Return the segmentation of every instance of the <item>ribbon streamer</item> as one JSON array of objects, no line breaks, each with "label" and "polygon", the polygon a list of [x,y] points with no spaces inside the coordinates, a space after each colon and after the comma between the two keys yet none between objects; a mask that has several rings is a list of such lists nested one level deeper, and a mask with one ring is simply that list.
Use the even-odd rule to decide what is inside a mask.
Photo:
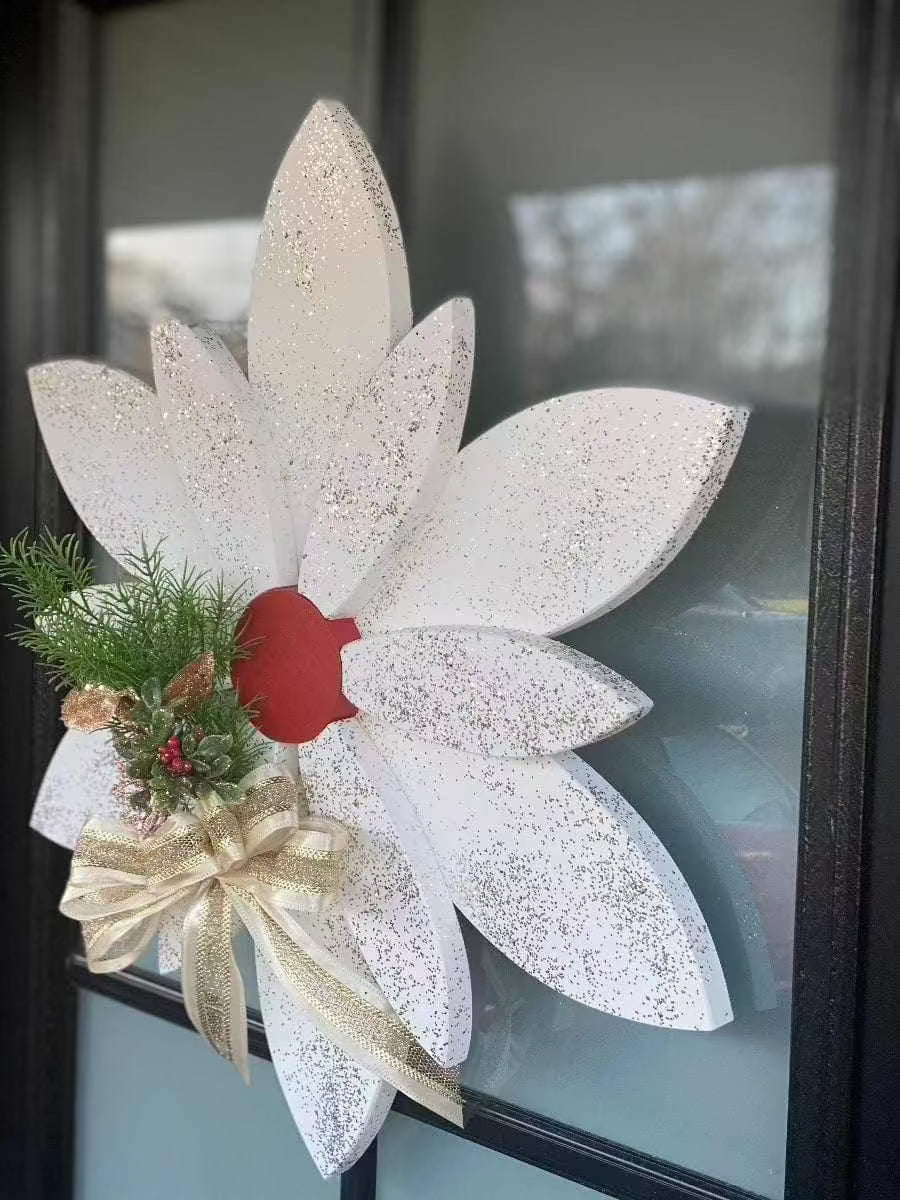
[{"label": "ribbon streamer", "polygon": [[319,1029],[363,1066],[446,1119],[462,1124],[461,1098],[455,1074],[434,1061],[395,1014],[376,985],[342,963],[311,938],[297,916],[319,910],[337,898],[347,829],[333,821],[300,814],[297,785],[285,772],[264,765],[241,780],[242,803],[229,807],[213,792],[201,802],[201,815],[174,813],[154,835],[143,839],[124,823],[90,819],[82,830],[74,848],[69,880],[59,907],[64,914],[81,922],[88,964],[93,972],[112,972],[134,964],[155,935],[164,912],[185,903],[182,982],[186,1009],[195,1028],[249,1080],[244,986],[231,948],[236,917],[246,927],[280,981]]}]

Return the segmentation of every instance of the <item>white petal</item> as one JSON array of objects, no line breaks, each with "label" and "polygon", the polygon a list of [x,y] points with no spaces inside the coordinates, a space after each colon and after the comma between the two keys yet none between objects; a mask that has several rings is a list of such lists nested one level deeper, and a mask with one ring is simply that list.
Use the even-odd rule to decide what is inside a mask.
[{"label": "white petal", "polygon": [[[326,1178],[349,1168],[364,1153],[380,1128],[393,1102],[395,1089],[358,1064],[314,1027],[268,966],[264,957],[256,952],[256,967],[261,1009],[272,1061],[292,1116],[319,1171]],[[335,956],[365,974],[365,967],[338,912],[304,919],[302,923]]]},{"label": "white petal", "polygon": [[357,617],[363,632],[426,624],[483,624],[544,634],[573,628],[611,609],[642,588],[672,560],[699,523],[721,487],[740,444],[747,413],[690,396],[645,389],[616,389],[577,393],[534,406],[487,431],[461,451],[444,493],[381,589]]},{"label": "white petal", "polygon": [[166,558],[179,567],[186,562],[201,569],[215,565],[186,496],[178,472],[166,449],[157,399],[152,390],[133,377],[102,364],[76,360],[63,360],[32,367],[28,374],[35,411],[53,466],[69,499],[97,540],[127,569],[127,556],[140,551],[142,538],[151,548],[163,539]]},{"label": "white petal", "polygon": [[586,745],[626,728],[649,711],[652,702],[627,680],[582,653],[546,638],[483,627],[430,627],[399,630],[358,640],[342,648],[344,695],[362,712],[383,720],[413,736],[465,751],[494,756],[535,757]]},{"label": "white petal", "polygon": [[458,908],[506,955],[544,983],[581,1002],[630,1019],[669,1028],[712,1029],[732,1019],[727,990],[711,936],[687,884],[658,839],[620,795],[577,756],[523,760],[488,759],[411,740],[386,725],[364,721],[421,813]]},{"label": "white petal", "polygon": [[155,327],[152,337],[154,371],[168,442],[207,541],[212,548],[227,580],[233,587],[249,580],[255,592],[277,584],[293,583],[296,577],[296,553],[290,516],[282,496],[278,470],[247,380],[221,340],[209,330],[188,327],[173,319]]},{"label": "white petal", "polygon": [[343,877],[342,900],[345,916],[374,977],[388,1001],[433,1058],[447,1066],[461,1062],[468,1052],[471,1030],[471,987],[465,950],[453,904],[440,876],[440,869],[413,807],[371,742],[355,719],[333,723],[313,742],[299,747],[300,769],[311,811],[343,822],[351,831]]},{"label": "white petal", "polygon": [[111,789],[119,781],[118,760],[106,731],[91,733],[69,730],[63,736],[47,768],[39,789],[30,820],[31,827],[52,841],[71,850],[82,827],[90,816],[120,817],[119,811]]},{"label": "white petal", "polygon": [[339,435],[314,508],[300,570],[299,589],[329,615],[354,615],[382,580],[381,567],[390,549],[410,535],[441,492],[459,445],[470,388],[474,339],[474,315],[470,301],[455,298],[442,306],[409,332],[354,400]]},{"label": "white petal", "polygon": [[292,499],[298,547],[302,542],[323,471],[330,458],[330,448],[350,401],[412,325],[405,255],[392,199],[370,146],[344,107],[330,100],[314,104],[279,168],[265,212],[254,273],[248,330],[249,375],[265,406],[275,432],[287,494]]}]

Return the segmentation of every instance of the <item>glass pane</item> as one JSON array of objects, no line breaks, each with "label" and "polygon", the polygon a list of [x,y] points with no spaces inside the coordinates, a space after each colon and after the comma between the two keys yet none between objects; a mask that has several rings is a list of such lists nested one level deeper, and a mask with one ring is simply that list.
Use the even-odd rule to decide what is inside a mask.
[{"label": "glass pane", "polygon": [[476,1036],[464,1077],[469,1086],[773,1197],[783,1192],[797,812],[800,773],[809,553],[809,509],[826,312],[832,182],[829,143],[836,5],[710,3],[625,5],[587,0],[445,4],[423,0],[419,16],[411,157],[410,258],[416,311],[425,312],[452,293],[473,296],[477,318],[475,381],[466,437],[545,397],[616,383],[661,386],[749,405],[754,413],[732,477],[707,520],[673,565],[640,595],[565,639],[634,680],[655,701],[653,713],[628,732],[583,753],[634,805],[669,847],[702,904],[724,964],[736,1012],[734,1023],[712,1034],[661,1031],[591,1011],[533,982],[468,929],[476,992]]},{"label": "glass pane", "polygon": [[[828,155],[837,3],[688,1],[674,9],[660,0],[629,6],[606,0],[419,2],[409,147],[411,185],[406,225],[415,310],[420,317],[452,293],[475,298],[478,330],[474,389],[466,438],[544,397],[591,386],[638,382],[715,396],[754,409],[745,443],[723,496],[683,553],[644,593],[567,639],[637,682],[655,700],[654,712],[634,729],[584,754],[637,808],[669,848],[702,904],[726,970],[736,1021],[714,1034],[667,1033],[588,1010],[537,984],[467,928],[476,1004],[475,1037],[464,1077],[468,1086],[776,1198],[783,1188],[793,911],[809,559],[809,509],[827,293],[832,174]],[[318,94],[338,95],[372,129],[377,44],[363,4],[185,0],[104,17],[100,209],[104,217],[107,358],[149,377],[148,323],[165,312],[213,321],[240,354],[257,222],[275,165],[303,113]],[[422,1180],[431,1156],[451,1154],[512,1169],[507,1160],[396,1118],[383,1136],[386,1186],[410,1187],[391,1142],[422,1139]],[[574,1188],[534,1172],[535,1186]],[[137,1038],[147,1020],[129,1013]]]},{"label": "glass pane", "polygon": [[104,997],[83,993],[79,997],[77,1103],[74,1194],[77,1200],[155,1200],[165,1197],[204,1200],[251,1196],[256,1200],[282,1200],[286,1195],[311,1200],[339,1200],[340,1181],[322,1181],[297,1134],[269,1062],[252,1061],[253,1088],[247,1088],[232,1067],[217,1057],[191,1032],[142,1014]]},{"label": "glass pane", "polygon": [[[324,0],[297,5],[291,0],[270,0],[252,7],[239,0],[184,0],[176,5],[158,3],[105,15],[101,23],[100,205],[104,251],[104,358],[147,379],[151,379],[149,327],[166,314],[211,321],[236,349],[243,346],[243,329],[234,339],[232,323],[244,324],[258,222],[275,168],[304,114],[319,95],[342,97],[365,124],[370,115],[374,62],[368,9],[352,0]],[[103,999],[84,995],[80,1011],[76,1132],[77,1195],[84,1200],[123,1196],[141,1200],[167,1195],[201,1200],[236,1195],[338,1198],[339,1181],[322,1182],[296,1129],[270,1064],[253,1059],[251,1089],[195,1035]],[[251,947],[245,937],[236,948],[251,1012],[258,1001]],[[158,962],[154,946],[139,965],[154,971]],[[107,579],[116,567],[96,548]]]},{"label": "glass pane", "polygon": [[398,1115],[390,1115],[378,1138],[377,1200],[459,1200],[460,1196],[489,1196],[498,1200],[605,1200],[601,1194],[498,1153]]}]

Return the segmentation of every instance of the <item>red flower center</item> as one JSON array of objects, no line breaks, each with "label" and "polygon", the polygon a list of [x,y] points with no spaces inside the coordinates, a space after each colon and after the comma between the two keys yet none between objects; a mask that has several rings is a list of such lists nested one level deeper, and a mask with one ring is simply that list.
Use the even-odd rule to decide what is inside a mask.
[{"label": "red flower center", "polygon": [[311,601],[291,587],[278,587],[259,594],[250,604],[239,627],[238,641],[250,656],[233,663],[232,680],[241,702],[255,710],[253,723],[264,735],[278,742],[299,743],[310,741],[334,721],[354,716],[357,710],[342,694],[341,647],[361,637],[353,618],[327,619]]}]

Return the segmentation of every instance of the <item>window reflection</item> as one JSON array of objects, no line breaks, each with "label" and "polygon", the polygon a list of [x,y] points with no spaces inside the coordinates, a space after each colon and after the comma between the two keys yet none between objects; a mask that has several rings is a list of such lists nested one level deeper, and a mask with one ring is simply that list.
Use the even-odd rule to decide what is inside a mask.
[{"label": "window reflection", "polygon": [[[567,640],[635,678],[657,705],[639,728],[586,752],[586,757],[619,786],[666,842],[705,905],[739,1007],[769,1008],[790,989],[807,602],[807,512],[828,292],[831,171],[822,165],[511,195],[508,205],[518,253],[524,309],[520,354],[528,401],[585,387],[623,383],[659,384],[746,404],[755,412],[746,444],[720,504],[678,561],[644,595]],[[703,819],[715,828],[702,835]]]},{"label": "window reflection", "polygon": [[526,305],[523,347],[530,392],[544,397],[572,387],[636,380],[673,384],[696,377],[699,367],[710,389],[732,399],[742,390],[782,397],[797,405],[814,406],[818,400],[818,366],[824,343],[828,261],[827,229],[831,202],[831,173],[825,166],[761,170],[729,176],[632,183],[511,197],[509,204],[521,259]]},{"label": "window reflection", "polygon": [[[456,291],[473,292],[480,315],[474,430],[491,425],[516,408],[578,388],[630,383],[656,384],[749,405],[754,411],[741,453],[721,500],[673,564],[638,597],[565,639],[633,680],[655,700],[654,712],[628,732],[583,751],[585,757],[631,801],[672,853],[708,919],[735,1003],[736,1023],[712,1034],[696,1036],[635,1025],[573,1004],[528,977],[467,927],[475,1000],[475,1036],[464,1078],[468,1085],[680,1162],[688,1145],[701,1168],[775,1195],[780,1188],[785,1098],[808,581],[808,512],[827,293],[831,172],[815,165],[726,176],[513,194],[494,211],[503,215],[502,261],[516,276],[504,275],[503,313],[521,303],[521,321],[500,322],[497,307],[485,302],[483,267],[469,280],[455,279],[456,257],[434,285],[439,300]],[[112,230],[107,239],[107,357],[116,364],[150,378],[149,324],[167,314],[212,323],[241,360],[258,221],[206,221]],[[679,1080],[704,1081],[687,1109],[679,1102]]]},{"label": "window reflection", "polygon": [[[804,428],[811,437],[825,324],[832,173],[826,167],[801,167],[719,177],[633,183],[511,196],[508,208],[517,246],[525,305],[521,352],[530,400],[598,383],[648,382],[709,392],[757,407],[775,403],[808,414]],[[744,910],[739,967],[733,962],[728,983],[749,972],[751,1007],[767,1009],[790,987],[802,687],[805,667],[806,591],[805,523],[795,522],[788,554],[768,553],[740,573],[711,573],[709,547],[722,530],[702,528],[693,544],[650,592],[665,593],[665,611],[637,624],[631,605],[568,639],[637,680],[658,703],[641,727],[585,755],[620,787],[675,853],[686,829],[695,834],[702,812],[718,830],[719,880],[727,876],[731,910]],[[259,224],[256,220],[224,220],[114,229],[106,235],[107,343],[110,360],[150,379],[149,326],[166,315],[211,323],[242,361],[249,286]],[[701,839],[702,861],[691,879],[691,847],[682,844],[676,857],[699,895],[708,886],[710,846]],[[739,861],[750,895],[743,895],[728,858]],[[679,571],[691,579],[688,601],[679,593]],[[714,928],[722,895],[706,911]],[[679,816],[667,841],[664,828],[673,811]],[[791,442],[790,432],[779,422],[777,440]],[[716,938],[727,960],[729,935]],[[515,1010],[522,998],[509,995],[504,1003]]]},{"label": "window reflection", "polygon": [[106,354],[110,361],[148,379],[152,377],[149,330],[154,322],[168,315],[211,324],[239,357],[244,357],[243,337],[249,300],[250,280],[260,223],[256,220],[221,220],[111,229],[106,235]]}]

